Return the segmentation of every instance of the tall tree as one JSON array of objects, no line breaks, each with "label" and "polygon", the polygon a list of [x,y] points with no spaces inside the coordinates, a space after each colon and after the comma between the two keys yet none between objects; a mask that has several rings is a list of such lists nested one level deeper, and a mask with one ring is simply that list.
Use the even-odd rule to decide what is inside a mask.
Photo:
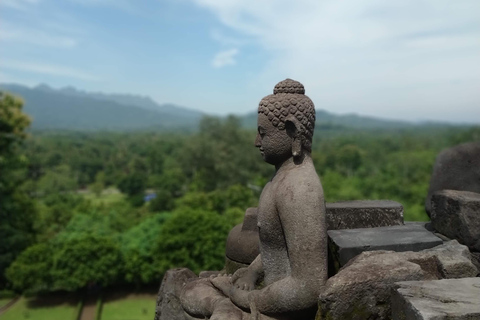
[{"label": "tall tree", "polygon": [[0,91],[0,240],[0,289],[6,286],[5,270],[13,261],[19,253],[32,243],[33,239],[32,215],[34,214],[34,208],[33,204],[29,198],[18,190],[19,185],[24,181],[25,177],[23,170],[27,164],[27,159],[19,152],[19,147],[26,138],[25,130],[30,125],[30,118],[22,112],[23,101],[9,94]]}]

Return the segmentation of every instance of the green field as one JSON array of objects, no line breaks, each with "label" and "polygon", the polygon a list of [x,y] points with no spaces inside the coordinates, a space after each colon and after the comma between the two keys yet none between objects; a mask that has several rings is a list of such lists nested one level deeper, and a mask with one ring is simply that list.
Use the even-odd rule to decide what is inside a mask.
[{"label": "green field", "polygon": [[154,318],[156,295],[130,295],[122,299],[108,300],[104,302],[102,310],[101,320],[150,320]]},{"label": "green field", "polygon": [[11,298],[3,298],[5,299],[0,299],[0,307],[2,307],[8,303],[8,302],[12,300]]},{"label": "green field", "polygon": [[25,319],[32,320],[74,320],[77,314],[77,303],[72,300],[58,299],[60,298],[46,300],[41,300],[33,298],[25,298],[23,297],[18,301],[3,314],[0,317],[1,320],[21,320]]}]

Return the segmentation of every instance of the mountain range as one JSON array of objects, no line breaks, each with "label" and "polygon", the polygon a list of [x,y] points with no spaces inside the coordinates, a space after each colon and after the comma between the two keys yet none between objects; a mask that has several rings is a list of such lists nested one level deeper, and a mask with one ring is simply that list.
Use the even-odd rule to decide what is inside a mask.
[{"label": "mountain range", "polygon": [[[171,104],[159,104],[149,97],[129,94],[108,94],[97,92],[86,92],[70,87],[54,89],[44,83],[32,88],[16,84],[0,84],[0,89],[20,96],[24,101],[24,111],[33,118],[32,128],[40,130],[51,129],[60,129],[85,131],[100,130],[181,130],[193,130],[197,127],[200,120],[205,114],[199,111]],[[317,127],[337,129],[343,128],[372,129],[403,128],[418,125],[408,122],[387,120],[353,114],[343,115],[337,115],[324,110],[316,109]],[[241,117],[242,124],[249,128],[256,128],[257,112],[251,112]],[[442,125],[433,123],[425,123],[421,125]]]},{"label": "mountain range", "polygon": [[32,88],[15,84],[0,84],[0,89],[20,96],[24,102],[24,112],[32,117],[32,129],[39,129],[98,130],[137,130],[141,129],[150,130],[188,129],[196,126],[203,115],[201,112],[170,104],[158,104],[148,97],[125,94],[88,93],[69,87],[58,89],[54,89],[44,84]]}]

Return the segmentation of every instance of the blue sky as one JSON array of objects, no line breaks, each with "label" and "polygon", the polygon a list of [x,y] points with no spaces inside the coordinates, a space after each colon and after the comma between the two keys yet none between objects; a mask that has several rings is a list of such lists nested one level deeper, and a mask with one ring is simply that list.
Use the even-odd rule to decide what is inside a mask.
[{"label": "blue sky", "polygon": [[219,115],[231,113],[242,114],[255,110],[261,97],[271,93],[275,84],[288,77],[302,82],[317,108],[340,114],[351,113],[411,121],[428,120],[480,123],[480,0],[300,0],[294,1],[272,0],[0,0],[0,82],[13,82],[32,86],[43,82],[56,88],[70,86],[83,90],[148,95],[160,103],[173,103]]}]

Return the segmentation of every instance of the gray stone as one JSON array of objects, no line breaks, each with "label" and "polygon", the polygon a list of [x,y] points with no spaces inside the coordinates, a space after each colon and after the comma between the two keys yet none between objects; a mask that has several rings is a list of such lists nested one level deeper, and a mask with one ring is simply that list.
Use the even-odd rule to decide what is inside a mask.
[{"label": "gray stone", "polygon": [[425,249],[434,247],[443,243],[443,241],[424,228],[423,226],[415,224],[407,224],[409,225],[384,227],[365,229],[328,230],[330,249],[336,268],[343,266],[351,259],[364,251],[389,250],[400,252],[407,251],[419,251]]},{"label": "gray stone", "polygon": [[165,274],[160,287],[157,298],[155,316],[154,320],[184,320],[185,318],[183,309],[179,299],[183,286],[190,280],[198,277],[190,270],[186,268],[180,268],[178,269],[174,269],[168,270]]},{"label": "gray stone", "polygon": [[221,271],[201,271],[199,274],[199,278],[208,278],[213,276],[217,276],[223,272]]},{"label": "gray stone", "polygon": [[225,262],[224,269],[226,274],[233,274],[238,270],[249,266],[249,263],[243,263],[237,262],[228,258],[229,257],[225,257]]},{"label": "gray stone", "polygon": [[432,226],[430,221],[406,221],[405,220],[404,225],[414,225],[419,226],[424,228],[428,231],[429,231],[433,232],[434,230]]},{"label": "gray stone", "polygon": [[248,208],[246,211],[243,223],[236,226],[231,230],[227,238],[226,249],[226,256],[228,259],[241,264],[249,264],[259,255],[259,237],[257,225],[257,208]]},{"label": "gray stone", "polygon": [[464,278],[460,279],[451,279],[427,281],[409,281],[396,283],[392,298],[392,315],[394,320],[435,320],[476,319],[480,319],[480,278]]},{"label": "gray stone", "polygon": [[453,278],[472,277],[476,273],[476,269],[470,261],[468,248],[454,240],[439,246],[419,252],[365,251],[352,260],[334,276],[328,279],[319,298],[319,309],[317,315],[317,319],[389,319],[391,315],[391,294],[395,282],[403,281],[449,279]]},{"label": "gray stone", "polygon": [[468,191],[480,193],[480,142],[470,142],[453,147],[442,151],[437,157],[434,166],[429,189],[425,202],[425,206],[427,214],[431,215],[431,198],[434,193],[441,190],[451,190]]},{"label": "gray stone", "polygon": [[328,230],[350,229],[365,228],[371,228],[387,226],[403,225],[403,206],[398,202],[387,200],[360,200],[356,201],[346,201],[331,203],[327,203],[326,207],[327,209],[327,226]]},{"label": "gray stone", "polygon": [[472,264],[473,263],[477,269],[477,276],[479,276],[480,274],[480,253],[478,252],[470,252]]},{"label": "gray stone", "polygon": [[449,238],[456,239],[461,243],[466,245],[474,251],[480,252],[480,193],[464,191],[445,190],[435,193],[432,197],[432,203],[431,218],[433,227],[439,232]]}]

